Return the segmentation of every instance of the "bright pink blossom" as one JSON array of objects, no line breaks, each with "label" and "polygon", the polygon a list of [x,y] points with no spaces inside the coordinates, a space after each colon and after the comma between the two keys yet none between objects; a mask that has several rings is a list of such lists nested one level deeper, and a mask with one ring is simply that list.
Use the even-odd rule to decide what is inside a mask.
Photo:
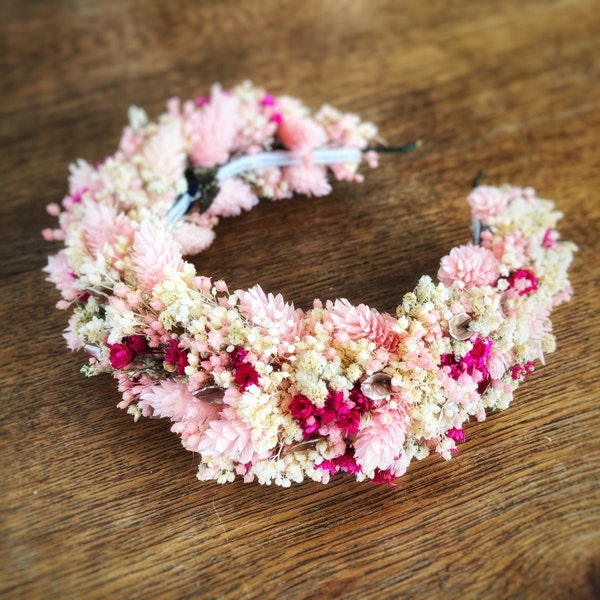
[{"label": "bright pink blossom", "polygon": [[530,293],[538,289],[538,279],[532,271],[525,269],[520,269],[509,276],[508,281],[510,288],[517,290],[520,296]]},{"label": "bright pink blossom", "polygon": [[246,349],[239,347],[234,350],[231,355],[231,359],[234,366],[234,380],[236,384],[242,392],[247,390],[252,385],[258,385],[260,376],[253,365],[246,361],[248,353]]},{"label": "bright pink blossom", "polygon": [[390,468],[386,470],[376,470],[374,476],[371,481],[374,483],[387,484],[392,486],[396,486],[396,477]]},{"label": "bright pink blossom", "polygon": [[453,379],[457,381],[464,375],[472,377],[478,385],[478,393],[482,394],[488,386],[490,379],[490,375],[487,364],[493,345],[493,341],[489,339],[476,338],[470,351],[465,354],[461,359],[457,360],[453,354],[446,354],[441,357],[441,366],[450,366],[449,376]]},{"label": "bright pink blossom", "polygon": [[464,245],[452,249],[449,255],[442,258],[438,274],[438,280],[448,287],[458,283],[467,289],[478,286],[493,285],[499,278],[499,261],[490,250],[479,246]]},{"label": "bright pink blossom", "polygon": [[185,368],[188,364],[187,354],[180,348],[177,340],[171,339],[168,346],[165,350],[165,354],[164,361],[176,367],[178,375],[183,376],[185,373]]},{"label": "bright pink blossom", "polygon": [[522,365],[517,364],[513,366],[511,372],[511,376],[513,380],[522,380],[525,376],[530,374],[534,370],[535,364],[532,360]]},{"label": "bright pink blossom", "polygon": [[445,432],[447,436],[452,439],[456,442],[460,443],[465,441],[466,440],[466,436],[463,429],[452,428]]},{"label": "bright pink blossom", "polygon": [[132,362],[136,355],[136,352],[126,344],[117,343],[110,345],[110,351],[109,358],[111,365],[114,369],[122,369],[128,366]]}]

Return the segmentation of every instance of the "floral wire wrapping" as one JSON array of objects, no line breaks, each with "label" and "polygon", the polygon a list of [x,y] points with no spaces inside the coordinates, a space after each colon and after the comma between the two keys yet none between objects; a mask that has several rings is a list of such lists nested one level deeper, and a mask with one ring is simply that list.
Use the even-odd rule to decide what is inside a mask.
[{"label": "floral wire wrapping", "polygon": [[[201,276],[181,256],[200,252],[211,243],[218,218],[251,209],[261,197],[281,200],[295,193],[319,196],[329,194],[328,171],[337,179],[358,180],[357,162],[322,165],[310,159],[321,148],[367,148],[376,135],[375,127],[325,105],[313,116],[296,98],[271,96],[247,83],[226,92],[214,85],[209,96],[182,105],[173,99],[158,123],[149,123],[142,110],[132,110],[117,152],[95,168],[81,160],[71,168],[70,189],[61,206],[49,205],[49,212],[60,219],[60,229],[45,231],[45,238],[65,241],[65,248],[50,258],[46,270],[62,294],[59,309],[74,308],[65,337],[71,350],[85,348],[91,356],[85,374],[112,373],[123,396],[119,406],[135,416],[168,417],[185,448],[200,455],[198,479],[231,482],[239,474],[244,481],[287,486],[306,478],[326,483],[334,473],[346,472],[361,480],[391,483],[404,472],[413,458],[422,459],[433,451],[448,460],[465,437],[463,425],[472,415],[482,422],[487,410],[507,408],[519,383],[555,344],[548,318],[553,307],[571,298],[567,270],[576,246],[559,240],[555,225],[560,216],[550,201],[538,199],[531,188],[479,186],[468,197],[478,232],[475,243],[457,247],[441,260],[437,283],[423,275],[414,291],[405,294],[394,316],[346,300],[314,301],[313,309],[305,312],[256,286],[230,294],[225,283]],[[278,149],[291,150],[301,164],[262,167],[217,181],[203,176],[238,157]],[[188,193],[191,202],[202,180],[213,186],[206,202],[195,202],[183,218],[173,222],[167,218],[176,200]]]}]

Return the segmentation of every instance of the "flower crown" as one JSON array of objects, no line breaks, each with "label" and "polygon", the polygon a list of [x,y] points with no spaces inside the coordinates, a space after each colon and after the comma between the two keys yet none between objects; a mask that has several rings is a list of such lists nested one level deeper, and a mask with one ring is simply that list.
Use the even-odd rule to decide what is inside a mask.
[{"label": "flower crown", "polygon": [[321,196],[330,193],[329,178],[361,181],[357,168],[362,157],[376,167],[376,154],[367,151],[377,136],[375,126],[325,105],[313,116],[300,101],[286,96],[274,97],[248,83],[225,92],[216,84],[208,97],[182,104],[173,99],[157,123],[150,123],[142,109],[132,108],[117,152],[95,167],[81,160],[71,168],[69,195],[47,209],[60,220],[60,228],[43,232],[47,239],[62,240],[66,247],[50,258],[46,270],[63,297],[57,308],[73,310],[65,336],[71,349],[85,349],[91,356],[82,370],[87,376],[110,372],[116,379],[123,399],[118,405],[138,419],[141,415],[168,418],[186,449],[200,454],[199,479],[230,483],[239,474],[245,481],[286,486],[307,478],[325,483],[337,472],[351,473],[358,480],[393,483],[415,458],[421,459],[434,452],[448,459],[465,437],[462,425],[472,416],[482,422],[487,410],[506,409],[518,384],[555,345],[549,316],[553,307],[571,298],[571,287],[566,273],[576,246],[560,241],[555,226],[560,216],[550,201],[538,199],[531,188],[478,186],[467,197],[473,214],[473,243],[454,248],[441,261],[437,283],[425,275],[402,300],[394,316],[344,299],[315,302],[306,312],[256,286],[230,293],[225,283],[198,274],[182,255],[199,253],[211,243],[218,217],[236,215],[255,206],[259,197],[282,199],[297,194]]}]

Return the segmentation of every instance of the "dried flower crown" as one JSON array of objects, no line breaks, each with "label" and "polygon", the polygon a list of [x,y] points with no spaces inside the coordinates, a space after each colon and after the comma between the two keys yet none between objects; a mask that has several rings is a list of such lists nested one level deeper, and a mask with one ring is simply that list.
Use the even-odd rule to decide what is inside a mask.
[{"label": "dried flower crown", "polygon": [[112,373],[123,396],[119,406],[132,414],[168,418],[187,449],[200,454],[199,479],[229,482],[239,475],[248,481],[287,486],[307,478],[325,483],[337,472],[351,473],[358,480],[393,483],[413,460],[435,452],[447,459],[465,437],[462,425],[472,416],[483,421],[487,410],[507,408],[519,383],[555,344],[549,319],[551,309],[572,295],[567,272],[575,246],[559,240],[555,227],[560,214],[528,188],[479,186],[467,197],[474,217],[474,242],[455,248],[441,260],[437,284],[427,275],[402,299],[395,316],[343,300],[318,302],[307,312],[257,287],[229,293],[225,283],[202,276],[181,256],[200,252],[211,243],[218,218],[251,209],[261,197],[281,199],[296,193],[319,196],[329,194],[328,172],[336,179],[361,180],[356,169],[363,155],[375,167],[376,157],[366,151],[376,136],[375,126],[325,105],[313,116],[296,98],[272,96],[247,83],[226,92],[214,85],[209,97],[181,105],[174,99],[157,123],[149,123],[143,110],[132,109],[117,152],[94,168],[82,160],[71,167],[70,190],[61,205],[51,204],[48,212],[59,217],[60,228],[44,231],[47,239],[63,240],[66,247],[50,258],[46,271],[61,293],[60,309],[74,308],[65,336],[71,349],[85,348],[91,356],[83,371],[89,375]]}]

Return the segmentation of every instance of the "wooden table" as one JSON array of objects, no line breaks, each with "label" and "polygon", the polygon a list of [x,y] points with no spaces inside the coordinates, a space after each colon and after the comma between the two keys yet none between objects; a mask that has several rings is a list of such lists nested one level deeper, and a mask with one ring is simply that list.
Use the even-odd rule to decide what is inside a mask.
[{"label": "wooden table", "polygon": [[[600,205],[600,5],[592,0],[456,2],[337,1],[245,2],[4,0],[0,5],[2,185],[1,219],[1,467],[0,596],[4,598],[592,598],[600,595],[599,301]],[[164,421],[137,422],[114,407],[119,398],[110,377],[87,379],[77,372],[85,357],[68,352],[60,335],[66,316],[53,308],[58,296],[40,270],[57,245],[42,241],[40,230],[54,224],[43,207],[65,195],[68,164],[81,156],[93,163],[114,150],[130,104],[139,104],[156,116],[169,96],[194,97],[216,80],[230,86],[247,77],[275,92],[299,96],[315,109],[325,101],[374,121],[391,144],[423,139],[423,147],[411,154],[385,157],[362,185],[337,184],[331,197],[270,203],[219,225],[217,242],[194,262],[204,273],[225,278],[233,289],[259,283],[307,308],[313,298],[344,297],[390,311],[422,273],[435,274],[439,257],[468,238],[468,208],[464,200],[476,171],[486,169],[485,182],[531,185],[565,212],[562,235],[581,247],[571,271],[576,297],[553,314],[558,350],[519,390],[511,408],[467,427],[468,440],[450,463],[434,457],[413,465],[395,488],[358,483],[338,476],[327,486],[310,483],[283,489],[236,483],[224,486],[196,481],[196,458],[182,449]]]}]

